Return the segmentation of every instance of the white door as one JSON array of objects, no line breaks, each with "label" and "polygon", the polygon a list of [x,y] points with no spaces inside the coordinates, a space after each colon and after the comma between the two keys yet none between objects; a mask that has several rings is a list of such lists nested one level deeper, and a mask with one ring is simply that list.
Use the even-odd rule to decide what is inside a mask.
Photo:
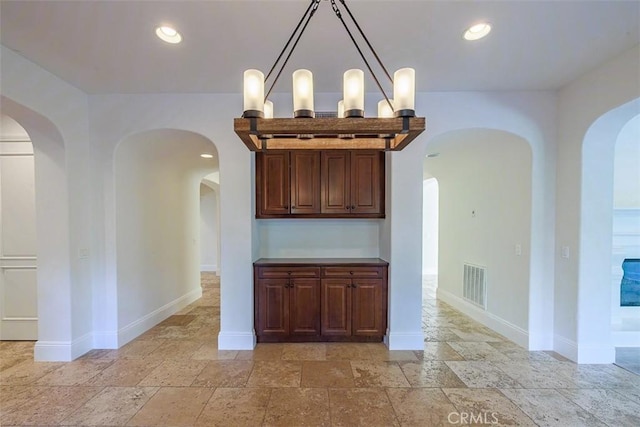
[{"label": "white door", "polygon": [[0,134],[0,340],[37,340],[37,301],[35,187],[33,146],[27,138],[17,139],[7,139]]}]

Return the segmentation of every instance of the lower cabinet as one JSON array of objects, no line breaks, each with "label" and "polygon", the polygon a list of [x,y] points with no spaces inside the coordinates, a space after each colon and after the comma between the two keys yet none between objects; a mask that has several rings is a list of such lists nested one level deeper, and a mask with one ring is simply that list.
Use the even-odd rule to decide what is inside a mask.
[{"label": "lower cabinet", "polygon": [[381,341],[386,331],[387,315],[387,264],[373,266],[363,265],[340,266],[320,264],[304,266],[297,265],[287,266],[277,266],[261,265],[259,260],[254,265],[255,299],[255,330],[259,342],[344,341]]}]

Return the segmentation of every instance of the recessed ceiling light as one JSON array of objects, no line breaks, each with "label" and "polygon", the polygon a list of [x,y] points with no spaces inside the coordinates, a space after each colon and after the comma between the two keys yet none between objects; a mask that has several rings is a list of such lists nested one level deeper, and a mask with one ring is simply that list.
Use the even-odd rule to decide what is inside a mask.
[{"label": "recessed ceiling light", "polygon": [[157,36],[162,40],[168,43],[175,44],[182,42],[182,37],[180,33],[172,27],[166,26],[158,26],[155,31]]},{"label": "recessed ceiling light", "polygon": [[212,154],[204,153],[199,156],[206,159],[210,159],[214,157],[213,156]]},{"label": "recessed ceiling light", "polygon": [[480,39],[488,35],[491,30],[491,25],[485,22],[483,23],[479,23],[472,26],[466,30],[463,36],[465,40],[472,41]]}]

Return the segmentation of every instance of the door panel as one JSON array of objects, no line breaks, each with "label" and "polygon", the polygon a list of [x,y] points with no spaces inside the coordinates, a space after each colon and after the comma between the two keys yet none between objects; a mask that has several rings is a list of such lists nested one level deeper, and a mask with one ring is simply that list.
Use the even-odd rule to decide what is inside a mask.
[{"label": "door panel", "polygon": [[381,177],[380,170],[380,152],[351,152],[351,193],[352,213],[381,213],[381,188],[380,181]]},{"label": "door panel", "polygon": [[291,163],[291,213],[298,214],[312,214],[320,212],[320,151],[310,151],[304,152],[292,151],[290,159]]},{"label": "door panel", "polygon": [[263,279],[258,282],[258,290],[259,294],[258,303],[258,316],[256,328],[257,333],[265,335],[289,335],[289,295],[287,287],[288,279]]},{"label": "door panel", "polygon": [[260,197],[260,205],[261,213],[267,215],[290,214],[290,207],[289,154],[288,150],[283,152],[257,153],[256,158],[256,163],[260,162],[260,182],[256,184],[256,188],[261,192]]},{"label": "door panel", "polygon": [[351,279],[322,279],[322,294],[321,298],[322,302],[322,327],[322,335],[333,336],[351,336],[351,291],[350,287]]},{"label": "door panel", "polygon": [[350,214],[350,197],[349,152],[341,151],[323,151],[321,160],[322,174],[321,197],[322,213],[343,214]]},{"label": "door panel", "polygon": [[0,340],[37,340],[37,277],[35,201],[35,186],[33,148],[30,141],[0,141]]},{"label": "door panel", "polygon": [[290,330],[291,334],[306,335],[320,335],[320,317],[319,313],[320,303],[320,279],[290,279],[291,287],[289,288],[290,296]]},{"label": "door panel", "polygon": [[352,298],[353,296],[353,335],[384,335],[383,302],[383,281],[380,279],[353,279]]}]

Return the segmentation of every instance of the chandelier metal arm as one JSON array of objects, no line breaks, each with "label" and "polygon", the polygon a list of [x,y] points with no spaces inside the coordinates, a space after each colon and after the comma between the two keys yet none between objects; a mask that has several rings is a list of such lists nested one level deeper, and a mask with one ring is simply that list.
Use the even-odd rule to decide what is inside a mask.
[{"label": "chandelier metal arm", "polygon": [[377,53],[371,44],[363,31],[352,13],[344,0],[339,0],[341,4],[342,4],[364,40],[380,66],[391,83],[393,83],[393,80],[390,74],[379,57]]},{"label": "chandelier metal arm", "polygon": [[[335,1],[336,0],[331,0],[332,8],[344,27],[361,57],[367,67],[373,78],[376,84],[383,95],[388,104],[392,111],[396,111],[395,110],[391,102],[370,65],[363,53],[357,42],[352,34],[343,18],[341,13]],[[340,1],[344,4],[344,1]],[[369,45],[370,49],[372,47]]]},{"label": "chandelier metal arm", "polygon": [[286,50],[292,39],[296,33],[302,22],[306,16],[306,21],[304,24],[291,48],[278,72],[268,91],[265,96],[264,100],[266,101],[273,89],[290,58],[311,19],[314,15],[320,3],[320,0],[311,0],[311,3],[305,12],[301,20],[294,30],[290,38],[285,47],[276,61],[276,62],[267,76],[268,79],[276,65]]}]

